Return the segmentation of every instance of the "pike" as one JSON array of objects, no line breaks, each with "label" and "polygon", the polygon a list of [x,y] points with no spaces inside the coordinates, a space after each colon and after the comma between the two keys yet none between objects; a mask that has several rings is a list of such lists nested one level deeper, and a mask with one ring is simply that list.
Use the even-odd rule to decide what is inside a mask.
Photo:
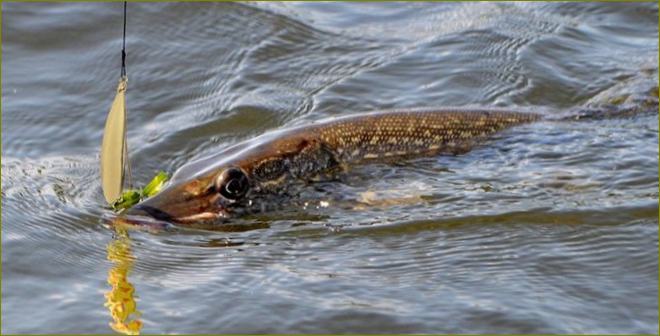
[{"label": "pike", "polygon": [[261,212],[268,200],[281,203],[290,188],[333,176],[354,166],[372,163],[388,163],[415,158],[442,155],[458,155],[466,153],[498,132],[520,125],[544,120],[561,121],[635,116],[641,113],[657,113],[657,98],[648,104],[602,107],[582,107],[559,114],[548,115],[514,109],[453,107],[445,108],[420,108],[372,112],[322,120],[312,124],[272,131],[230,147],[210,157],[183,166],[174,175],[171,181],[161,192],[130,209],[123,215],[124,223],[153,225],[170,224],[194,227],[207,227],[226,223],[242,214]]},{"label": "pike", "polygon": [[168,186],[159,193],[130,209],[125,215],[128,220],[141,218],[174,224],[195,226],[202,224],[222,223],[245,212],[258,211],[262,199],[284,194],[288,186],[300,182],[308,182],[343,171],[353,166],[381,162],[393,162],[413,158],[440,155],[457,155],[465,153],[494,134],[517,125],[529,123],[543,119],[542,114],[493,108],[420,108],[416,109],[381,111],[328,119],[307,125],[269,132],[231,147],[213,156],[181,167],[174,175]]}]

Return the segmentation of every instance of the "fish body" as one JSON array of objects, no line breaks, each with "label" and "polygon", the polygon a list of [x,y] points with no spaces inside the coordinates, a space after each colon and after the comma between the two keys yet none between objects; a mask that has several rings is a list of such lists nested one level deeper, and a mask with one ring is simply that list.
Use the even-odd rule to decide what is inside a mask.
[{"label": "fish body", "polygon": [[253,205],[261,198],[286,192],[288,185],[301,181],[311,181],[360,164],[397,161],[418,157],[441,155],[456,155],[465,153],[494,134],[508,128],[542,119],[542,115],[528,112],[489,108],[445,108],[441,109],[423,108],[421,109],[394,110],[359,114],[323,120],[315,123],[270,132],[231,147],[211,157],[186,165],[177,171],[169,185],[160,193],[128,211],[129,216],[148,216],[158,220],[182,224],[205,222],[218,222],[240,213],[242,208]]}]

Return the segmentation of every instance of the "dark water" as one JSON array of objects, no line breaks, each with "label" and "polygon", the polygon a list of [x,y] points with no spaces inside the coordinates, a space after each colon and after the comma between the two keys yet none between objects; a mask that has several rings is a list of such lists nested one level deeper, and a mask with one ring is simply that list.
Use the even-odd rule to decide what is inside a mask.
[{"label": "dark water", "polygon": [[[98,177],[98,157],[103,125],[118,80],[122,4],[26,4],[2,3],[2,333],[110,333],[123,322],[145,333],[271,332],[566,333],[658,333],[658,117],[654,112],[631,118],[574,122],[543,122],[515,129],[464,156],[434,158],[393,166],[377,165],[354,170],[353,178],[326,186],[332,196],[280,214],[264,214],[254,229],[243,232],[172,231],[168,232],[114,232],[103,219],[112,213],[105,208]],[[178,166],[269,130],[346,113],[396,107],[466,105],[535,107],[547,114],[590,104],[657,104],[658,9],[656,4],[540,3],[286,3],[234,4],[130,4],[128,25],[129,145],[136,184],[145,184],[159,168],[173,172]],[[128,316],[133,301],[141,315]]]}]

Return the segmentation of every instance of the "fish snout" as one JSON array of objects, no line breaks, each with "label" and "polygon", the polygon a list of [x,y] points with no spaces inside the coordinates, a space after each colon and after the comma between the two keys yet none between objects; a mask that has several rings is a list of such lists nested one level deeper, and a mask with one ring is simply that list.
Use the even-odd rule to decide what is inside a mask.
[{"label": "fish snout", "polygon": [[117,216],[112,220],[113,224],[132,227],[162,230],[170,227],[177,222],[176,221],[173,216],[166,212],[153,206],[142,204],[138,204]]},{"label": "fish snout", "polygon": [[227,217],[227,211],[214,196],[182,197],[174,197],[171,195],[157,195],[136,205],[124,213],[123,219],[130,222],[148,220],[153,221],[164,222],[172,224],[191,224],[201,222],[211,222],[220,220]]}]

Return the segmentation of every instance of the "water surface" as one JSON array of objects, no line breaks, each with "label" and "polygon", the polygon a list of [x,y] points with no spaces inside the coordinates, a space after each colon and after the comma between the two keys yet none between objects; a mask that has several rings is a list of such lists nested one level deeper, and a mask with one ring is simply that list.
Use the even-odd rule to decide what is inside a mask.
[{"label": "water surface", "polygon": [[[98,156],[104,121],[119,77],[122,4],[32,4],[2,3],[2,333],[112,333],[114,329],[139,329],[145,333],[295,333],[388,332],[409,333],[658,333],[658,113],[629,118],[572,122],[542,122],[510,130],[464,156],[425,159],[396,165],[374,165],[354,170],[348,179],[320,186],[307,205],[256,217],[250,230],[231,232],[183,230],[172,232],[115,232],[104,219],[112,214],[104,205],[98,177]],[[130,3],[128,14],[128,137],[135,184],[144,184],[160,169],[172,172],[181,165],[273,129],[361,111],[418,106],[475,105],[530,108],[546,115],[604,103],[657,104],[658,9],[656,4],[542,3],[268,3],[232,4]],[[116,306],[121,300],[130,313],[133,302],[142,315],[126,316]]]}]

